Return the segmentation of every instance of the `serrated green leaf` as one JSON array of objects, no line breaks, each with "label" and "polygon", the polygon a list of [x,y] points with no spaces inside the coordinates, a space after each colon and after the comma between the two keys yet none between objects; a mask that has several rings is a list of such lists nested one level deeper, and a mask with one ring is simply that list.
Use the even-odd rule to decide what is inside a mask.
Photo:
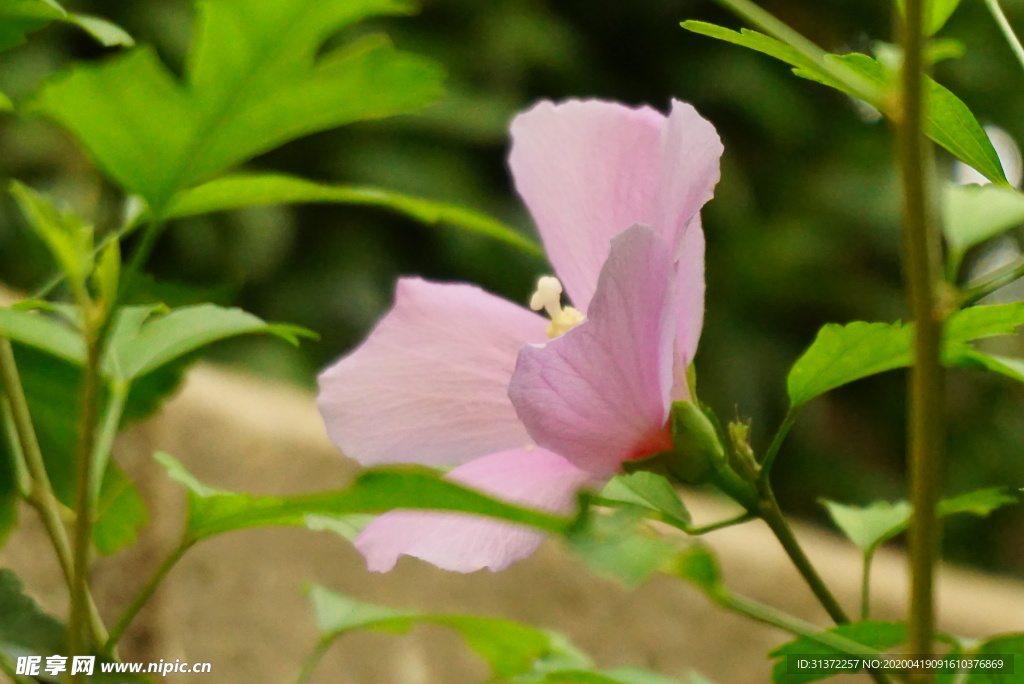
[{"label": "serrated green leaf", "polygon": [[416,466],[370,468],[363,472],[348,489],[289,497],[262,496],[218,490],[202,484],[171,456],[162,453],[155,456],[171,477],[188,488],[189,510],[186,536],[193,542],[236,530],[264,526],[305,526],[310,516],[344,517],[356,514],[378,514],[394,509],[444,510],[478,514],[523,524],[554,533],[561,533],[571,521],[544,512],[523,508],[493,499],[444,479],[436,471]]},{"label": "serrated green leaf", "polygon": [[178,81],[151,50],[143,48],[96,66],[82,66],[43,87],[34,106],[72,131],[106,172],[130,192],[142,196],[159,216],[176,193],[292,139],[357,121],[380,118],[417,109],[439,97],[441,72],[432,62],[394,49],[384,38],[373,36],[321,53],[322,45],[337,32],[369,16],[408,13],[411,5],[399,0],[263,0],[256,4],[242,0],[209,0],[199,5],[194,42],[183,83]]},{"label": "serrated green leaf", "polygon": [[299,337],[316,337],[315,334],[295,326],[269,323],[240,309],[219,307],[210,303],[176,309],[162,315],[146,316],[139,326],[137,334],[129,341],[120,342],[108,356],[104,368],[120,374],[114,378],[124,381],[133,380],[212,343],[240,335],[255,334],[270,334],[278,336],[296,345]]},{"label": "serrated green leaf", "polygon": [[[403,633],[420,624],[431,624],[448,628],[458,633],[470,648],[484,659],[491,668],[493,676],[502,680],[529,672],[545,661],[581,658],[578,649],[562,649],[563,639],[544,631],[504,619],[465,615],[419,613],[415,611],[401,610],[361,602],[318,586],[312,586],[310,592],[321,642],[330,642],[355,630],[368,630]],[[590,662],[584,661],[577,664],[586,667]]]},{"label": "serrated green leaf", "polygon": [[225,177],[200,185],[181,194],[167,210],[167,218],[177,218],[260,205],[299,203],[334,203],[380,207],[400,213],[428,225],[444,224],[499,240],[531,254],[542,256],[544,252],[538,244],[515,229],[491,217],[453,204],[411,196],[374,187],[328,185],[280,174],[239,174]]},{"label": "serrated green leaf", "polygon": [[[873,374],[908,366],[912,361],[912,324],[855,322],[844,325],[830,324],[823,327],[810,347],[792,367],[787,380],[787,389],[792,406],[797,407],[827,391]],[[963,358],[967,341],[1011,333],[1024,322],[1024,303],[972,307],[957,312],[948,319],[944,333],[944,361],[955,366]]]},{"label": "serrated green leaf", "polygon": [[[798,673],[789,673],[787,663],[787,655],[806,655],[843,656],[843,653],[809,637],[801,637],[774,650],[768,655],[779,659],[773,667],[772,682],[776,684],[803,684],[828,678],[837,673],[839,669],[830,669],[826,667]],[[825,632],[864,645],[866,650],[884,650],[905,642],[907,637],[906,624],[893,622],[870,621],[840,625],[830,629]]]},{"label": "serrated green leaf", "polygon": [[[44,612],[33,599],[25,593],[23,584],[16,574],[7,569],[0,569],[0,656],[14,663],[18,656],[32,655],[44,658],[67,652],[66,628],[61,622]],[[100,663],[107,662],[104,657],[98,657],[95,672],[89,679],[97,684],[140,684],[149,680],[139,676],[128,674],[102,674]],[[56,684],[64,679],[43,674],[38,677],[38,681]]]},{"label": "serrated green leaf", "polygon": [[912,507],[908,502],[900,501],[892,503],[883,501],[875,502],[863,508],[846,505],[827,500],[823,502],[836,525],[851,541],[863,551],[867,552],[897,533],[906,525],[912,513]]},{"label": "serrated green leaf", "polygon": [[631,474],[619,475],[611,479],[600,494],[602,499],[637,505],[662,514],[675,523],[682,526],[688,526],[691,521],[691,516],[678,494],[666,478],[651,472],[640,471]]},{"label": "serrated green leaf", "polygon": [[1024,223],[1024,195],[1013,189],[990,185],[966,185],[948,184],[943,191],[943,214],[942,229],[951,253],[951,259],[957,266],[969,249]]},{"label": "serrated green leaf", "polygon": [[[881,501],[862,507],[850,506],[829,501],[823,501],[836,524],[862,551],[871,552],[881,544],[906,530],[910,523],[913,510],[909,502],[901,501],[892,503]],[[1008,493],[1006,487],[997,487],[977,490],[943,500],[938,503],[938,514],[943,517],[963,513],[985,518],[994,511],[1005,506],[1019,503],[1019,499]]]},{"label": "serrated green leaf", "polygon": [[[891,116],[896,105],[890,95],[895,78],[880,62],[865,54],[828,55],[824,58],[832,68],[854,76],[861,82],[868,84],[871,93],[863,95],[847,85],[850,79],[839,80],[821,66],[780,41],[757,32],[744,29],[738,32],[702,22],[688,21],[681,25],[688,30],[754,50],[778,59],[794,67],[794,74],[826,85],[853,97],[861,98],[880,111]],[[953,93],[929,77],[927,81],[929,106],[926,132],[931,139],[994,182],[1006,186],[1007,181],[994,146],[968,107]]]}]

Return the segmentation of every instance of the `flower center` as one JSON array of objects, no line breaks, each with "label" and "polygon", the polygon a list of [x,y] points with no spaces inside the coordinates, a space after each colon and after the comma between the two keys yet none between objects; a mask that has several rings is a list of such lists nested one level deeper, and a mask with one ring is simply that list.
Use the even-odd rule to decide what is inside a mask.
[{"label": "flower center", "polygon": [[532,296],[530,302],[531,309],[538,311],[543,310],[547,313],[551,320],[546,332],[549,339],[554,339],[564,334],[584,321],[584,314],[572,307],[561,307],[562,284],[556,277],[548,276],[539,278],[536,291]]}]

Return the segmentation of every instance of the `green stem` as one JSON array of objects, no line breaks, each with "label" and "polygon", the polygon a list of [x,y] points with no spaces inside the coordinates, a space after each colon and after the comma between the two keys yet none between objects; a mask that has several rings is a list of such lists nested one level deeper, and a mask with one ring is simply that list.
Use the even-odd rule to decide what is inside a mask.
[{"label": "green stem", "polygon": [[878,89],[868,81],[852,71],[840,68],[826,59],[827,53],[805,37],[765,10],[749,0],[715,0],[720,4],[765,33],[784,43],[798,52],[827,74],[847,87],[859,98],[873,104],[879,100]]},{"label": "green stem", "polygon": [[[908,647],[911,653],[924,657],[931,653],[934,628],[934,570],[939,549],[940,528],[936,508],[940,492],[943,396],[943,373],[940,361],[942,318],[937,303],[936,284],[939,280],[940,246],[933,191],[935,187],[933,150],[923,134],[928,106],[925,93],[924,22],[929,0],[906,0],[902,34],[904,65],[901,76],[902,115],[897,122],[898,148],[904,190],[904,255],[906,291],[915,328],[915,362],[911,372],[908,429],[909,476],[914,513],[909,533],[911,588]],[[909,675],[912,682],[929,682],[934,679],[927,673]]]},{"label": "green stem", "polygon": [[683,530],[692,536],[699,536],[730,527],[746,523],[757,518],[757,516],[749,512],[748,511],[723,521],[702,526],[687,528]]},{"label": "green stem", "polygon": [[140,243],[135,249],[122,279],[121,288],[121,296],[132,288],[149,259],[166,225],[163,221],[155,221],[145,226]]},{"label": "green stem", "polygon": [[332,644],[332,640],[327,638],[321,638],[318,642],[316,647],[304,660],[299,674],[296,680],[296,684],[305,684],[310,681],[314,673],[320,662]]},{"label": "green stem", "polygon": [[[54,493],[40,448],[10,341],[0,337],[0,381],[10,407],[10,418],[19,448],[15,450],[15,457],[22,459],[21,469],[28,473],[31,482],[26,500],[37,512],[57,557],[58,562],[70,591],[74,583],[74,564],[72,547],[61,516],[61,505]],[[91,594],[86,594],[88,625],[91,638],[98,643],[105,641],[107,635],[105,627]]]},{"label": "green stem", "polygon": [[1024,67],[1024,48],[1009,22],[997,0],[985,0],[986,5],[999,27],[1021,66]]},{"label": "green stem", "polygon": [[140,611],[153,596],[164,579],[192,546],[194,542],[184,540],[160,565],[122,614],[111,631],[103,650],[108,653],[112,653],[119,641]]},{"label": "green stem", "polygon": [[1024,257],[1020,257],[1012,262],[996,269],[980,278],[966,288],[960,298],[961,306],[969,306],[1002,287],[1011,283],[1024,276]]},{"label": "green stem", "polygon": [[[90,312],[88,307],[83,306],[87,355],[83,373],[83,382],[79,437],[76,452],[77,469],[76,480],[76,514],[73,543],[73,571],[68,632],[70,656],[84,655],[99,643],[90,644],[88,639],[84,638],[83,627],[87,620],[87,608],[89,589],[89,571],[91,562],[92,540],[96,500],[93,494],[93,457],[96,444],[98,409],[101,385],[100,371],[101,353],[99,326],[89,320]],[[73,682],[84,681],[80,673],[72,677]]]},{"label": "green stem", "polygon": [[871,573],[874,551],[872,548],[864,553],[863,562],[861,588],[861,611],[860,620],[865,621],[870,618],[870,595]]},{"label": "green stem", "polygon": [[837,624],[842,624],[850,621],[848,616],[815,569],[803,550],[782,513],[768,481],[762,481],[759,485],[761,500],[759,515],[766,522],[781,544],[789,557],[823,607]]},{"label": "green stem", "polygon": [[797,409],[790,407],[787,412],[771,443],[761,464],[760,469],[760,479],[767,481],[773,465],[781,446],[793,425],[797,416]]}]

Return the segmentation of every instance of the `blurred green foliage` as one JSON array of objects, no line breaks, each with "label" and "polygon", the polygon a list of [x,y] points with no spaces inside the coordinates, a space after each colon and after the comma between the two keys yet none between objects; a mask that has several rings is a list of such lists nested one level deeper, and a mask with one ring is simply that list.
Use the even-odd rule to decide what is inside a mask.
[{"label": "blurred green foliage", "polygon": [[[365,183],[469,205],[531,232],[529,218],[513,193],[504,162],[509,118],[538,98],[598,97],[665,108],[671,96],[691,102],[716,125],[726,145],[722,181],[703,218],[708,242],[708,309],[698,365],[702,398],[724,417],[750,417],[756,446],[763,448],[786,411],[785,373],[823,324],[861,319],[891,321],[905,316],[899,269],[898,187],[890,131],[864,108],[839,94],[793,77],[783,64],[682,30],[679,21],[695,18],[737,28],[741,24],[708,0],[648,0],[596,3],[579,0],[425,0],[419,17],[373,21],[339,37],[339,41],[384,28],[400,48],[432,56],[448,70],[448,97],[419,115],[365,123],[299,140],[252,162],[250,168],[294,173],[325,182]],[[267,319],[293,322],[319,331],[324,339],[296,350],[254,338],[220,348],[220,358],[308,385],[316,370],[357,343],[388,306],[396,277],[410,273],[441,280],[469,280],[516,301],[525,301],[545,263],[478,235],[426,227],[376,209],[322,206],[257,208],[176,222],[159,243],[151,269],[161,283],[152,285],[170,305],[212,299],[238,304]],[[868,379],[816,399],[805,408],[776,465],[779,495],[787,507],[826,520],[816,496],[856,504],[903,497],[904,377],[900,371]],[[949,377],[949,462],[946,491],[956,493],[983,486],[1020,486],[1024,477],[1024,388],[992,374],[955,370]],[[38,119],[5,116],[0,121],[0,173],[65,198],[101,226],[115,224],[123,210],[116,194],[66,134]],[[940,35],[964,41],[967,56],[939,64],[936,78],[966,101],[983,124],[997,124],[1024,142],[1024,76],[979,0],[965,0]],[[764,0],[763,5],[831,52],[869,51],[874,40],[891,40],[892,3],[882,0]],[[185,0],[68,0],[69,9],[111,18],[180,71],[190,38],[191,5]],[[108,51],[73,29],[54,25],[0,58],[0,90],[23,101],[44,77],[74,59],[102,58]],[[998,512],[987,521],[955,519],[948,524],[947,545],[951,557],[1024,576],[1024,515],[1017,509]],[[30,239],[8,197],[0,198],[0,280],[29,291],[51,272],[43,247]],[[1024,27],[1024,1],[1004,2],[1013,24]],[[1003,341],[1000,352],[1020,353],[1019,340]]]}]

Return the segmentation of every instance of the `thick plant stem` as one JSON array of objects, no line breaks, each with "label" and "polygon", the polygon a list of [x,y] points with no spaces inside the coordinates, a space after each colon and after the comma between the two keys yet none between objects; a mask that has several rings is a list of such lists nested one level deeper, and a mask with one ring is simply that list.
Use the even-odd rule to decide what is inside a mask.
[{"label": "thick plant stem", "polygon": [[986,5],[999,27],[1021,66],[1024,67],[1024,48],[1009,22],[997,0],[985,0]]},{"label": "thick plant stem", "polygon": [[132,602],[125,610],[111,631],[103,650],[109,653],[113,652],[118,642],[140,611],[153,596],[161,583],[177,563],[192,546],[192,542],[184,541],[162,562]]},{"label": "thick plant stem", "polygon": [[[905,285],[912,318],[915,323],[915,362],[911,372],[908,423],[909,476],[914,513],[909,532],[911,587],[908,649],[915,655],[926,656],[931,653],[934,628],[934,571],[939,550],[940,528],[936,507],[940,492],[944,377],[940,361],[942,318],[937,304],[936,285],[939,279],[940,250],[933,190],[935,185],[933,151],[923,132],[928,106],[924,86],[924,21],[929,5],[928,0],[906,0],[902,36],[904,63],[901,78],[901,116],[897,122],[898,151],[904,191],[904,259]],[[930,674],[912,674],[909,681],[919,683],[932,681]]]},{"label": "thick plant stem", "polygon": [[[71,592],[69,627],[69,656],[84,655],[93,647],[99,647],[100,643],[87,643],[83,628],[87,614],[87,597],[89,593],[89,572],[91,563],[92,537],[95,509],[95,498],[92,483],[93,460],[97,430],[101,384],[100,371],[100,335],[98,329],[87,322],[85,331],[87,354],[83,375],[82,401],[78,442],[76,453],[77,468],[76,481],[76,520],[73,543],[73,570]],[[72,677],[73,682],[84,681],[80,673]]]},{"label": "thick plant stem", "polygon": [[793,563],[831,618],[838,624],[846,623],[850,621],[845,611],[835,598],[809,560],[792,531],[780,509],[768,481],[763,481],[758,485],[761,501],[759,516],[766,522],[781,544]]},{"label": "thick plant stem", "polygon": [[[9,404],[11,419],[16,436],[17,455],[23,462],[23,468],[30,480],[26,500],[36,511],[42,522],[70,591],[74,583],[73,553],[71,544],[61,516],[61,505],[54,494],[45,465],[22,386],[11,344],[6,338],[0,338],[0,381]],[[106,640],[107,632],[91,595],[87,592],[85,598],[87,614],[87,625],[92,639],[100,643]]]}]

